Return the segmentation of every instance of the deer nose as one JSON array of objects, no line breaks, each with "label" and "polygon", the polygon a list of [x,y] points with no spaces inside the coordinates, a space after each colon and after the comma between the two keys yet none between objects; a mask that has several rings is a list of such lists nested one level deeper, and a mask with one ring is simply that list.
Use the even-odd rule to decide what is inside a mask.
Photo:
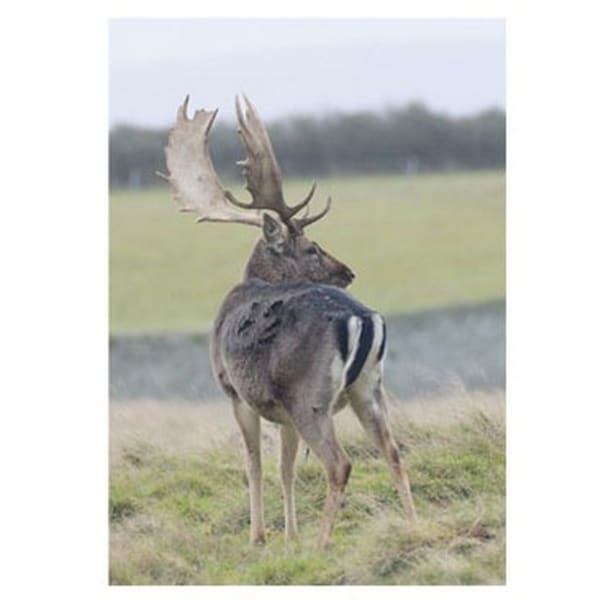
[{"label": "deer nose", "polygon": [[344,265],[343,274],[349,281],[350,283],[355,277],[355,275],[351,269],[345,266]]}]

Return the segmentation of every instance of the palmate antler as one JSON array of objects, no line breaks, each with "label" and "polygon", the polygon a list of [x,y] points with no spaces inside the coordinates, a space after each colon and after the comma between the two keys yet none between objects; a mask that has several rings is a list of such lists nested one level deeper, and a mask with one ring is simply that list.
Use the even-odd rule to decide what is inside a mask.
[{"label": "palmate antler", "polygon": [[188,95],[178,110],[176,124],[170,133],[165,152],[169,175],[157,174],[170,183],[174,191],[175,198],[182,211],[192,211],[199,214],[198,222],[209,221],[236,222],[261,226],[262,220],[259,210],[273,210],[293,233],[301,232],[303,228],[323,217],[329,210],[331,202],[329,197],[325,209],[313,217],[294,218],[299,211],[308,206],[317,185],[312,186],[306,198],[296,206],[290,207],[284,202],[280,172],[267,131],[262,123],[254,106],[245,96],[246,112],[242,111],[240,100],[236,96],[236,109],[239,125],[239,132],[248,157],[240,162],[247,183],[246,187],[252,196],[252,201],[248,204],[241,203],[222,185],[213,167],[208,148],[208,135],[218,111],[197,110],[192,119],[187,118]]},{"label": "palmate antler", "polygon": [[187,116],[189,96],[187,96],[178,110],[176,124],[170,132],[165,152],[168,175],[156,173],[170,183],[174,192],[174,197],[182,212],[195,212],[199,215],[197,222],[212,221],[236,222],[260,226],[263,221],[257,211],[241,211],[227,201],[228,194],[215,172],[208,149],[208,135],[216,117],[218,111],[197,110],[191,120]]}]

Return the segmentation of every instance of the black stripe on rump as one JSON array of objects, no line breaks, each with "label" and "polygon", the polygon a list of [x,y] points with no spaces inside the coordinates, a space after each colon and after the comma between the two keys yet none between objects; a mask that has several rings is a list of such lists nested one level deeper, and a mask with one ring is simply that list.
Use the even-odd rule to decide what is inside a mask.
[{"label": "black stripe on rump", "polygon": [[372,318],[369,316],[362,318],[362,327],[358,343],[358,347],[353,360],[346,374],[346,387],[352,384],[358,377],[363,367],[372,346],[374,335],[374,328]]},{"label": "black stripe on rump", "polygon": [[343,362],[345,363],[348,357],[348,319],[338,319],[336,323],[336,335],[338,347],[340,351]]},{"label": "black stripe on rump", "polygon": [[380,362],[383,356],[385,350],[386,344],[386,326],[385,322],[382,317],[382,339],[379,350],[377,356],[377,362]]}]

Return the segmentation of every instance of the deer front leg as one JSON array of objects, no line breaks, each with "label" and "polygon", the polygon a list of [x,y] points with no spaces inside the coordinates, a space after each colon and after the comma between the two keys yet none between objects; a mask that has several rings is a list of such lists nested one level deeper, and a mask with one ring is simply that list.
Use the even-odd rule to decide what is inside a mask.
[{"label": "deer front leg", "polygon": [[387,461],[393,481],[401,501],[404,510],[409,520],[416,520],[416,514],[409,481],[404,464],[390,430],[386,402],[385,393],[380,382],[376,382],[373,391],[363,390],[353,390],[351,397],[351,405],[368,436]]},{"label": "deer front leg", "polygon": [[251,524],[250,539],[252,543],[264,543],[265,539],[264,524],[264,513],[262,491],[261,438],[260,417],[244,402],[238,399],[233,403],[235,416],[241,430],[246,450],[247,468],[250,502],[250,518]]},{"label": "deer front leg", "polygon": [[280,429],[281,450],[280,471],[284,501],[285,527],[285,537],[286,541],[291,541],[297,534],[296,510],[295,506],[294,491],[295,460],[298,448],[299,438],[298,434],[292,426],[282,425]]}]

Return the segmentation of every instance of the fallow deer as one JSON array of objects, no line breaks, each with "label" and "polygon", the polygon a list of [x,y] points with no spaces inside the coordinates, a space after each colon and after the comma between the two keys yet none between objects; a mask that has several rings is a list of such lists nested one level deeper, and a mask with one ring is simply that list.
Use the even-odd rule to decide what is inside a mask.
[{"label": "fallow deer", "polygon": [[350,269],[304,235],[306,227],[325,216],[330,208],[331,197],[322,211],[314,216],[297,216],[310,202],[316,187],[314,183],[305,199],[293,207],[284,202],[281,173],[268,135],[253,104],[244,96],[245,108],[236,97],[236,109],[240,135],[248,157],[240,163],[252,200],[247,204],[240,202],[221,184],[210,159],[207,139],[218,111],[197,110],[191,119],[187,117],[188,96],[180,107],[165,150],[168,175],[158,173],[171,184],[180,210],[197,212],[199,221],[237,222],[263,228],[247,264],[242,282],[227,295],[216,318],[211,340],[211,358],[214,375],[230,400],[245,443],[250,500],[251,542],[264,542],[260,418],[280,424],[281,454],[280,464],[285,518],[285,540],[292,540],[297,533],[294,487],[295,460],[300,437],[321,462],[328,477],[328,491],[321,520],[318,546],[327,547],[352,465],[335,435],[333,415],[349,403],[372,441],[386,459],[407,517],[413,521],[415,512],[407,474],[389,426],[382,378],[386,339],[384,318],[343,291],[355,277]]}]

